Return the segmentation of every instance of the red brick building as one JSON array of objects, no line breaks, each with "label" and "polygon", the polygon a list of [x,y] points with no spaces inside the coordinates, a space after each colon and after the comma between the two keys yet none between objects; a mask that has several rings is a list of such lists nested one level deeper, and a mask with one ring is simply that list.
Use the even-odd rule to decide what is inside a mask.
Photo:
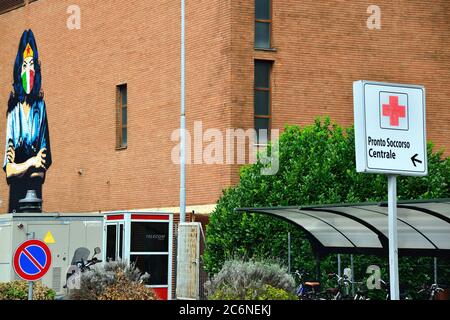
[{"label": "red brick building", "polygon": [[[180,105],[180,1],[166,0],[95,1],[89,0],[7,0],[0,3],[0,103],[4,108],[0,115],[0,141],[5,141],[6,106],[11,89],[13,66],[21,34],[26,29],[33,29],[39,50],[52,149],[53,163],[47,175],[43,191],[44,211],[82,212],[131,209],[170,208],[177,211],[179,200],[179,165],[172,163],[171,154],[178,142],[171,140],[172,133],[179,127]],[[367,27],[368,8],[374,1],[305,1],[285,0],[260,1],[255,15],[255,0],[188,0],[186,10],[186,109],[187,129],[193,133],[194,121],[202,121],[203,129],[251,128],[255,125],[281,129],[287,124],[310,124],[318,115],[329,115],[341,125],[350,125],[353,121],[352,81],[361,79],[391,82],[421,84],[427,88],[427,137],[449,154],[450,138],[450,57],[449,53],[450,9],[447,1],[376,1],[381,13],[381,29],[371,29]],[[187,166],[187,208],[204,213],[209,212],[225,187],[237,184],[239,164],[192,164]],[[0,181],[0,212],[7,211],[8,185],[3,177]],[[79,8],[80,28],[69,28],[67,23],[74,12],[67,9],[74,4]],[[117,131],[116,113],[126,107],[127,119]],[[270,72],[270,82],[255,79],[255,65],[261,73]],[[261,105],[255,106],[255,95],[259,97]]]}]

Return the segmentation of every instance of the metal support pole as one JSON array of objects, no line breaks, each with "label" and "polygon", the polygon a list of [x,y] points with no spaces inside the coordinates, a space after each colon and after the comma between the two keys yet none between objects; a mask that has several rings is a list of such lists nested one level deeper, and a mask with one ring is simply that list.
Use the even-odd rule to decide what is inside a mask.
[{"label": "metal support pole", "polygon": [[341,255],[339,254],[337,254],[338,271],[338,276],[341,277]]},{"label": "metal support pole", "polygon": [[185,0],[181,0],[181,103],[180,126],[180,222],[182,223],[186,221],[186,199],[185,180],[186,176],[185,167],[185,145],[186,135],[185,131],[186,127],[185,122]]},{"label": "metal support pole", "polygon": [[289,231],[288,233],[288,273],[292,272],[291,271],[291,235]]},{"label": "metal support pole", "polygon": [[[33,283],[34,282],[30,281],[28,283],[28,300],[33,300]],[[35,234],[34,232],[30,232],[26,234],[28,238],[28,240],[33,239],[35,238]]]},{"label": "metal support pole", "polygon": [[33,283],[34,282],[30,281],[27,283],[29,284],[28,291],[28,300],[33,300]]},{"label": "metal support pole", "polygon": [[389,245],[389,256],[390,286],[390,294],[391,300],[399,300],[399,288],[398,265],[398,249],[397,226],[397,190],[396,181],[397,177],[394,175],[388,175],[388,223]]},{"label": "metal support pole", "polygon": [[353,256],[351,253],[350,258],[350,268],[352,271],[351,275],[350,280],[352,283],[352,294],[354,297],[355,293],[355,271],[353,263]]},{"label": "metal support pole", "polygon": [[437,267],[437,257],[434,257],[434,284],[436,284],[437,286],[438,282]]}]

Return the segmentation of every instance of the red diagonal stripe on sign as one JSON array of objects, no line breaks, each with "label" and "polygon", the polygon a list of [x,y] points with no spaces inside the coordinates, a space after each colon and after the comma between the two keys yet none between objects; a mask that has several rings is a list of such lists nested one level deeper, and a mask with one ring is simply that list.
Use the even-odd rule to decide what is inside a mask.
[{"label": "red diagonal stripe on sign", "polygon": [[23,251],[23,252],[30,260],[39,270],[41,272],[44,268],[45,267],[41,266],[39,262],[28,252],[26,248]]}]

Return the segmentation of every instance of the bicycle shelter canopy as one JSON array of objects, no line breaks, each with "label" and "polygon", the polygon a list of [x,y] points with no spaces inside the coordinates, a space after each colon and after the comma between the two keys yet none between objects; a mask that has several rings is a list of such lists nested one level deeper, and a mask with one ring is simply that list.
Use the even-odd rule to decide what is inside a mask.
[{"label": "bicycle shelter canopy", "polygon": [[[387,203],[361,203],[359,204],[345,204],[314,206],[289,207],[249,208],[236,208],[236,212],[258,213],[280,218],[295,225],[305,232],[315,251],[321,255],[331,253],[370,254],[388,255],[388,210]],[[397,206],[398,210],[398,241],[399,255],[444,256],[450,256],[450,199],[399,201]]]}]

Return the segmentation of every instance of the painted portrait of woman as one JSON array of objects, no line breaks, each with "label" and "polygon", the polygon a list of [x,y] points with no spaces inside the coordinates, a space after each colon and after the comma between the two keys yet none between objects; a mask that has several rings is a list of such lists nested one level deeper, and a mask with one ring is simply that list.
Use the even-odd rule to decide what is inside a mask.
[{"label": "painted portrait of woman", "polygon": [[3,166],[10,189],[9,198],[9,212],[19,211],[19,200],[25,198],[28,190],[35,190],[38,198],[42,199],[42,185],[47,171],[52,164],[52,160],[46,108],[41,89],[41,71],[37,45],[33,32],[29,30],[25,30],[22,35],[14,65],[13,76],[13,88],[8,101],[6,120],[6,134],[5,153]]}]

